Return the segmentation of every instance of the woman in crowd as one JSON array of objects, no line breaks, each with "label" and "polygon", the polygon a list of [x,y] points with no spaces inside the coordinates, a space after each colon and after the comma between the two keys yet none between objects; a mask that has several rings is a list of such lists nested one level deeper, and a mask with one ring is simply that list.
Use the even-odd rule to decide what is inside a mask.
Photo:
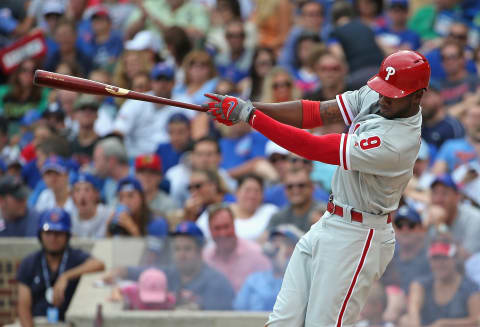
[{"label": "woman in crowd", "polygon": [[252,62],[254,62],[250,70],[249,75],[238,83],[239,88],[243,99],[251,99],[251,101],[257,101],[261,99],[262,95],[262,87],[264,80],[265,76],[270,72],[275,65],[276,61],[276,58],[274,53],[271,49],[263,47],[258,47],[255,51]]},{"label": "woman in crowd", "polygon": [[236,193],[236,202],[231,205],[232,212],[234,213],[236,234],[241,238],[253,240],[257,240],[264,232],[272,215],[278,211],[278,209],[275,205],[269,204],[263,204],[263,181],[261,177],[253,174],[243,176],[239,181]]},{"label": "woman in crowd", "polygon": [[295,86],[293,78],[289,72],[283,68],[277,66],[272,69],[265,78],[263,85],[261,102],[274,103],[287,101],[291,101],[300,99],[301,95],[301,91]]}]

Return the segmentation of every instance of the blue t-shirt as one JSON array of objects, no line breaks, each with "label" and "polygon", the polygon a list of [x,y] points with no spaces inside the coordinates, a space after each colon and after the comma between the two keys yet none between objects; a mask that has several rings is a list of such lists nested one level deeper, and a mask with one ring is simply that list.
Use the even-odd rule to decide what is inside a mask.
[{"label": "blue t-shirt", "polygon": [[441,160],[446,162],[448,167],[448,172],[450,173],[456,168],[461,165],[469,162],[476,159],[477,155],[475,150],[473,146],[464,138],[460,139],[452,139],[445,142],[437,154],[436,159],[437,161]]},{"label": "blue t-shirt", "polygon": [[162,163],[162,171],[164,175],[168,169],[178,164],[183,153],[179,152],[176,151],[170,143],[162,143],[157,146],[156,154],[160,156]]},{"label": "blue t-shirt", "polygon": [[248,276],[238,293],[233,303],[234,310],[245,311],[272,311],[274,305],[282,284],[282,278],[276,278],[271,269],[266,271],[257,272]]},{"label": "blue t-shirt", "polygon": [[92,59],[94,67],[107,67],[111,66],[115,63],[115,59],[119,57],[123,50],[123,39],[121,34],[117,31],[112,31],[109,36],[106,42],[101,44],[97,43],[96,39],[94,34],[84,33],[79,39],[78,45],[82,52],[91,54]]},{"label": "blue t-shirt", "polygon": [[[445,79],[446,75],[445,71],[443,67],[439,48],[437,48],[424,55],[429,62],[431,69],[431,80]],[[465,67],[470,74],[476,74],[477,72],[476,66],[474,61],[470,59],[466,59]]]},{"label": "blue t-shirt", "polygon": [[38,182],[42,180],[42,176],[40,171],[37,166],[37,159],[33,159],[22,167],[21,175],[23,180],[31,189],[35,189],[36,186]]},{"label": "blue t-shirt", "polygon": [[230,138],[222,138],[219,143],[221,148],[222,158],[221,167],[227,170],[236,167],[256,157],[265,157],[265,146],[268,140],[265,136],[255,131],[247,134],[239,138],[234,139]]},{"label": "blue t-shirt", "polygon": [[380,27],[375,30],[376,36],[384,40],[388,45],[392,46],[399,47],[403,45],[407,45],[413,50],[417,50],[421,44],[421,40],[417,33],[411,30],[407,29],[400,31],[396,31],[392,30],[390,26],[383,26],[385,27]]},{"label": "blue t-shirt", "polygon": [[28,208],[25,217],[18,218],[12,221],[7,220],[3,218],[0,218],[0,237],[35,237],[37,234],[38,224],[38,220],[39,216],[37,212]]},{"label": "blue t-shirt", "polygon": [[435,146],[437,150],[449,139],[462,138],[465,136],[465,131],[463,126],[458,120],[454,118],[449,115],[447,115],[444,119],[438,122],[433,126],[427,126],[423,125],[421,130],[422,138],[429,144]]},{"label": "blue t-shirt", "polygon": [[[29,255],[21,261],[17,274],[17,281],[29,287],[32,295],[32,316],[46,316],[49,305],[45,297],[46,285],[42,268],[43,249]],[[76,267],[84,263],[90,256],[89,254],[78,249],[68,248],[68,258],[65,267],[65,271]],[[69,280],[69,281],[65,291],[64,303],[59,307],[59,319],[63,321],[65,318],[65,313],[73,296],[79,281],[79,279]],[[58,272],[51,272],[49,268],[48,274],[50,278],[50,284],[53,288],[58,277]]]},{"label": "blue t-shirt", "polygon": [[[280,208],[281,208],[289,204],[285,189],[285,185],[281,184],[276,184],[276,185],[266,188],[264,192],[264,203],[270,203],[275,205]],[[326,191],[319,187],[315,185],[313,193],[313,197],[316,201],[320,202],[327,203],[329,199],[329,195]]]}]

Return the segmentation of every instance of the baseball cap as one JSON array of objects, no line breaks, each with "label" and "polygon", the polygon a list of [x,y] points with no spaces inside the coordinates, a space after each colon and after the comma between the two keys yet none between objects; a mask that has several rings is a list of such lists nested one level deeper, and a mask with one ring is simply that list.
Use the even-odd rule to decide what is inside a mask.
[{"label": "baseball cap", "polygon": [[144,154],[146,155],[141,155],[136,158],[135,161],[135,169],[137,170],[146,169],[158,172],[162,172],[162,165],[161,160],[159,156],[155,154]]},{"label": "baseball cap", "polygon": [[428,257],[439,256],[454,257],[457,251],[456,247],[454,244],[442,241],[436,241],[438,242],[433,242],[430,246],[428,252]]},{"label": "baseball cap", "polygon": [[55,116],[58,120],[62,120],[65,119],[65,113],[58,102],[52,102],[54,103],[50,103],[45,111],[44,110],[43,116],[46,117]]},{"label": "baseball cap", "polygon": [[97,110],[100,106],[100,102],[98,100],[94,95],[88,94],[81,94],[76,100],[74,104],[74,109],[77,110],[82,109],[86,107],[93,108]]},{"label": "baseball cap", "polygon": [[402,205],[398,210],[395,217],[395,221],[399,220],[400,219],[405,219],[412,222],[419,224],[423,223],[422,222],[421,218],[418,212],[412,208],[406,205]]},{"label": "baseball cap", "polygon": [[69,213],[62,208],[58,207],[46,210],[41,213],[39,221],[39,227],[38,231],[61,231],[70,233],[71,227],[71,218]]},{"label": "baseball cap", "polygon": [[18,199],[26,199],[29,194],[28,188],[24,185],[20,179],[10,175],[5,175],[0,178],[0,195],[3,196],[10,195]]},{"label": "baseball cap", "polygon": [[152,236],[161,237],[166,237],[168,234],[169,229],[168,222],[163,218],[155,218],[148,224],[147,229],[148,235]]},{"label": "baseball cap", "polygon": [[101,17],[105,17],[110,18],[110,16],[109,11],[107,7],[101,5],[97,5],[97,6],[92,7],[90,15],[91,20],[92,19],[96,16]]},{"label": "baseball cap", "polygon": [[43,15],[54,14],[63,15],[65,11],[65,8],[61,1],[55,0],[51,0],[49,1],[45,1],[43,5],[43,9],[42,11]]},{"label": "baseball cap", "polygon": [[179,122],[182,122],[186,124],[190,124],[190,121],[187,116],[181,113],[176,113],[172,115],[169,117],[167,125],[168,124]]},{"label": "baseball cap", "polygon": [[194,222],[190,221],[185,221],[180,223],[176,226],[175,231],[170,234],[170,235],[175,236],[188,236],[193,237],[199,241],[203,243],[205,239],[204,236],[203,232],[201,230]]},{"label": "baseball cap", "polygon": [[152,80],[156,80],[162,77],[167,78],[165,79],[173,80],[173,79],[175,75],[175,68],[170,65],[166,63],[162,62],[160,62],[153,67],[151,71],[150,76]]},{"label": "baseball cap", "polygon": [[47,158],[42,167],[41,172],[44,173],[48,171],[55,171],[55,172],[63,174],[68,173],[69,167],[69,166],[66,161],[62,158],[58,156],[51,156]]},{"label": "baseball cap", "polygon": [[287,238],[292,244],[296,244],[300,239],[303,235],[304,233],[294,225],[290,224],[281,224],[283,225],[279,225],[270,231],[270,239],[276,236],[283,236]]},{"label": "baseball cap", "polygon": [[447,174],[443,174],[443,175],[436,177],[434,181],[432,182],[431,187],[432,188],[439,183],[451,188],[456,191],[458,191],[457,185],[456,184],[452,178],[451,175]]},{"label": "baseball cap", "polygon": [[128,50],[138,51],[145,50],[151,50],[156,53],[160,51],[161,45],[160,40],[158,36],[152,32],[148,30],[144,30],[137,33],[132,40],[127,41],[125,44],[125,49]]},{"label": "baseball cap", "polygon": [[265,155],[266,157],[270,157],[272,154],[276,153],[284,155],[288,155],[289,153],[290,152],[277,144],[270,140],[269,140],[266,145],[265,148]]},{"label": "baseball cap", "polygon": [[84,183],[89,183],[98,191],[100,191],[100,181],[93,175],[89,173],[83,172],[81,172],[74,177],[71,183],[73,185],[83,182]]},{"label": "baseball cap", "polygon": [[167,280],[166,276],[164,272],[158,269],[152,268],[146,270],[140,275],[138,285],[139,293],[139,297],[142,302],[147,303],[160,303],[166,301],[167,291]]},{"label": "baseball cap", "polygon": [[390,8],[397,8],[408,9],[409,5],[409,1],[407,0],[390,0],[389,7]]},{"label": "baseball cap", "polygon": [[130,176],[129,176],[122,179],[118,182],[117,193],[124,191],[133,191],[135,190],[139,192],[143,193],[143,189],[140,182],[135,178]]}]

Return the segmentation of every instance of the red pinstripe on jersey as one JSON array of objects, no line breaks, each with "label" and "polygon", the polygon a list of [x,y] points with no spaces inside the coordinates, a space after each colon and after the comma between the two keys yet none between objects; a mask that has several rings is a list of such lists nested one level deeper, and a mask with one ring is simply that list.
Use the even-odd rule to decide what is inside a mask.
[{"label": "red pinstripe on jersey", "polygon": [[337,95],[337,103],[339,104],[340,110],[346,125],[351,125],[353,119],[352,114],[344,100],[342,94],[338,94],[340,95]]},{"label": "red pinstripe on jersey", "polygon": [[359,275],[361,271],[365,261],[366,256],[370,247],[374,232],[374,229],[370,229],[363,249],[361,257],[353,277],[349,288],[344,300],[340,311],[337,320],[336,327],[342,327],[342,320],[349,300],[353,292]]}]

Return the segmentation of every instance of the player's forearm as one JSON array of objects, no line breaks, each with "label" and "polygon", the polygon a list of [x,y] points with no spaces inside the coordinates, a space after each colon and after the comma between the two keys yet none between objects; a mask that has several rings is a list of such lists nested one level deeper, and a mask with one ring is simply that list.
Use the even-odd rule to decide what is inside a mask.
[{"label": "player's forearm", "polygon": [[295,101],[286,102],[278,103],[266,103],[254,102],[253,104],[256,109],[259,110],[268,116],[284,124],[297,127],[302,128],[303,113],[302,106],[302,102],[299,100]]},{"label": "player's forearm", "polygon": [[250,125],[258,131],[274,142],[288,150],[298,155],[310,160],[320,161],[326,163],[336,165],[340,165],[340,147],[342,134],[333,134],[318,136],[312,134],[304,130],[281,123],[269,117],[262,112],[256,111],[250,119]]}]

